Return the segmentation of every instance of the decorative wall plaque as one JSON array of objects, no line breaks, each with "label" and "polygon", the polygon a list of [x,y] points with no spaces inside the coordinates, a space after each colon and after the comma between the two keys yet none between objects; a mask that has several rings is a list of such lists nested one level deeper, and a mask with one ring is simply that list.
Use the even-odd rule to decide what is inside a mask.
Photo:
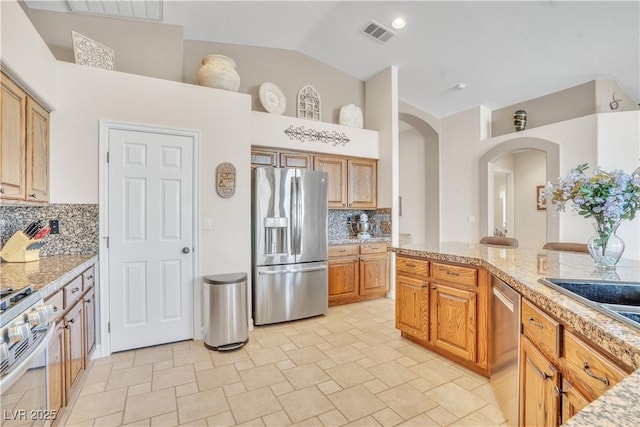
[{"label": "decorative wall plaque", "polygon": [[297,98],[297,117],[319,121],[321,120],[321,101],[318,92],[310,85],[305,85],[299,90]]},{"label": "decorative wall plaque", "polygon": [[302,142],[315,142],[330,143],[334,146],[340,145],[345,146],[350,140],[345,134],[335,131],[329,131],[327,130],[321,131],[313,129],[308,129],[303,126],[300,126],[295,128],[291,125],[283,131],[291,140],[295,139]]},{"label": "decorative wall plaque", "polygon": [[74,50],[75,63],[109,70],[115,70],[115,55],[114,50],[81,34],[72,31],[72,35]]},{"label": "decorative wall plaque", "polygon": [[236,169],[233,164],[228,162],[223,163],[219,164],[216,170],[216,190],[219,196],[224,198],[228,198],[232,197],[235,193],[236,181]]}]

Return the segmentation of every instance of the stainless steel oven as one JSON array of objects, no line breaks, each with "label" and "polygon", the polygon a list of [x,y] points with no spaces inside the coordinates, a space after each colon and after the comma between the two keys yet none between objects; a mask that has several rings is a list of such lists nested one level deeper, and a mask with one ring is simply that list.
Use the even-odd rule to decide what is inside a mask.
[{"label": "stainless steel oven", "polygon": [[41,426],[50,425],[56,415],[48,410],[47,365],[47,350],[48,344],[55,331],[54,323],[50,322],[51,308],[45,304],[40,293],[27,288],[10,294],[0,300],[0,410],[0,426]]}]

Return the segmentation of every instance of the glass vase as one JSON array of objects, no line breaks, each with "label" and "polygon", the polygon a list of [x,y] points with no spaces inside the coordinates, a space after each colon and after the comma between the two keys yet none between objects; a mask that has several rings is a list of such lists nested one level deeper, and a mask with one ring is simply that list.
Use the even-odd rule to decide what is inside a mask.
[{"label": "glass vase", "polygon": [[595,229],[596,233],[588,240],[587,244],[589,252],[594,261],[595,266],[597,270],[602,270],[607,271],[614,270],[624,251],[625,247],[624,241],[615,234],[620,223],[610,224],[594,221],[593,225]]}]

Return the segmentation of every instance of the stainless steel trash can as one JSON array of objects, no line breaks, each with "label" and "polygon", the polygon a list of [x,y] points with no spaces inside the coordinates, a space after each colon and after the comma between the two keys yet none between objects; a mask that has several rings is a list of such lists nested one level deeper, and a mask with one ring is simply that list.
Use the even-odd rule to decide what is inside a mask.
[{"label": "stainless steel trash can", "polygon": [[247,273],[234,273],[232,274],[212,275],[203,277],[207,289],[209,305],[208,318],[204,320],[207,326],[204,343],[205,347],[215,350],[232,350],[244,346],[248,341],[248,319],[247,296]]}]

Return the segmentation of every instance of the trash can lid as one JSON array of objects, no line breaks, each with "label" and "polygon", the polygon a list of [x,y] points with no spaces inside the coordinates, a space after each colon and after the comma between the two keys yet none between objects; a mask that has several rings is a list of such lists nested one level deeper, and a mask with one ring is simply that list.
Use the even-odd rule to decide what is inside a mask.
[{"label": "trash can lid", "polygon": [[209,275],[204,277],[204,282],[210,284],[231,284],[246,281],[247,277],[247,273],[229,273],[231,274]]}]

